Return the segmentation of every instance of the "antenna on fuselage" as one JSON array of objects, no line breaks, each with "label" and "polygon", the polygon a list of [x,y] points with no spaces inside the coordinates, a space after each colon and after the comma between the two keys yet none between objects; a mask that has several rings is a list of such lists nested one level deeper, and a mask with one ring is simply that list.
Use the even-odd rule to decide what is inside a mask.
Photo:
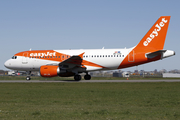
[{"label": "antenna on fuselage", "polygon": [[31,51],[31,48],[28,50]]}]

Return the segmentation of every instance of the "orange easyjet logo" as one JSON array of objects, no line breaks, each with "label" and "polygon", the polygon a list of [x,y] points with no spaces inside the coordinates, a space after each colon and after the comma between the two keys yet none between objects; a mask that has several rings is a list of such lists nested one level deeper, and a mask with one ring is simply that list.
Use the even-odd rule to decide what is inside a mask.
[{"label": "orange easyjet logo", "polygon": [[148,45],[154,38],[158,36],[159,31],[161,31],[161,29],[165,24],[165,22],[166,24],[168,20],[164,20],[166,19],[164,18],[163,17],[160,23],[155,25],[155,29],[154,30],[146,40],[146,41],[143,42],[144,47],[145,46],[149,46]]},{"label": "orange easyjet logo", "polygon": [[56,52],[48,52],[44,53],[30,53],[30,54],[31,57],[36,56],[40,56],[38,57],[42,56],[40,57],[47,56],[56,56]]}]

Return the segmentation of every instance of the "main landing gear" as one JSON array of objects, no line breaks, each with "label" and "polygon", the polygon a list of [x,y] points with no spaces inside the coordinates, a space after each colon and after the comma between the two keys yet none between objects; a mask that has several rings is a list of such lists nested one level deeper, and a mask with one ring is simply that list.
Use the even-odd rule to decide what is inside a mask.
[{"label": "main landing gear", "polygon": [[[80,81],[82,77],[80,76],[82,75],[75,75],[74,78],[75,81]],[[86,75],[84,77],[85,80],[90,80],[91,78],[91,77],[87,72]]]},{"label": "main landing gear", "polygon": [[85,80],[90,80],[91,78],[91,76],[87,73],[84,77]]},{"label": "main landing gear", "polygon": [[75,81],[80,81],[81,79],[81,75],[75,75],[74,78]]},{"label": "main landing gear", "polygon": [[27,71],[27,75],[26,79],[27,81],[31,80],[31,76],[30,78],[31,74],[31,71]]}]

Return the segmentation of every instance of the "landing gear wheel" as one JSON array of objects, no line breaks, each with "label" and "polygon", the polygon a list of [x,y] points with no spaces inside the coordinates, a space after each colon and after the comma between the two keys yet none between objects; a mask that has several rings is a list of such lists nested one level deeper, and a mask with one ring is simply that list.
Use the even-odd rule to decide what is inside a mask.
[{"label": "landing gear wheel", "polygon": [[88,74],[84,76],[85,81],[86,80],[90,80],[91,78],[92,77]]},{"label": "landing gear wheel", "polygon": [[26,81],[27,79],[27,81],[31,80],[31,76],[30,78],[31,74],[31,71],[26,71],[27,73]]},{"label": "landing gear wheel", "polygon": [[26,79],[27,81],[31,80],[30,76],[27,76]]},{"label": "landing gear wheel", "polygon": [[75,75],[74,78],[75,81],[80,81],[81,79],[81,75]]}]

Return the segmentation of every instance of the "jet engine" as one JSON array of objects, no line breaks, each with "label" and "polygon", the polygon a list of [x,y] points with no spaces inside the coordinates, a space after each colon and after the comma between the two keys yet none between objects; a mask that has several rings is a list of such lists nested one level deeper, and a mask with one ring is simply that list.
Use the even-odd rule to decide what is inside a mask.
[{"label": "jet engine", "polygon": [[45,66],[41,66],[40,69],[40,73],[42,77],[54,77],[59,75],[60,71],[59,66],[47,65],[43,65]]},{"label": "jet engine", "polygon": [[73,76],[76,74],[71,71],[67,71],[67,70],[62,68],[58,66],[50,65],[44,65],[40,67],[40,73],[42,77],[53,77],[57,76],[66,77]]}]

